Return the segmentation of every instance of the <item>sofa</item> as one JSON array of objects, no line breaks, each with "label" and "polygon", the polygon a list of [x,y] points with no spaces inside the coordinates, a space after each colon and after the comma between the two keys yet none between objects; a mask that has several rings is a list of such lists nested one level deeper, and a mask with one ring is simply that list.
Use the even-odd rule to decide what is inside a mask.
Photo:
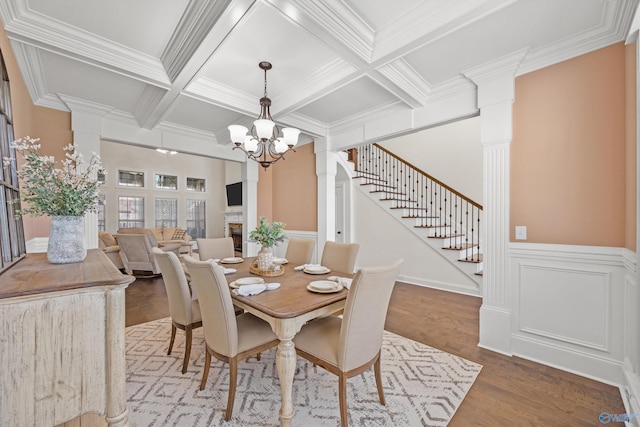
[{"label": "sofa", "polygon": [[124,266],[120,254],[120,248],[114,235],[110,233],[102,231],[98,231],[98,240],[99,248],[103,250],[103,251],[107,257],[118,269],[123,270]]},{"label": "sofa", "polygon": [[191,235],[186,234],[186,230],[178,227],[147,228],[137,227],[133,227],[131,228],[121,228],[116,232],[119,234],[144,234],[151,232],[155,241],[151,241],[152,246],[157,246],[162,249],[164,246],[178,244],[180,245],[179,253],[191,255],[191,246],[190,242],[192,239]]}]

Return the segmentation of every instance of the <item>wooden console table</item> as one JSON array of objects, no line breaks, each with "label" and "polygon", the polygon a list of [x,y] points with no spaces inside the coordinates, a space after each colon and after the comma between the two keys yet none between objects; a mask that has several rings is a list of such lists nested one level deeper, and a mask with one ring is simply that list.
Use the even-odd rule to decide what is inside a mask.
[{"label": "wooden console table", "polygon": [[123,275],[99,249],[88,250],[85,262],[69,264],[50,264],[43,253],[30,254],[0,275],[0,376],[0,426],[55,426],[89,413],[104,415],[106,423],[113,427],[129,426],[126,398],[125,324],[125,289],[135,278]]}]

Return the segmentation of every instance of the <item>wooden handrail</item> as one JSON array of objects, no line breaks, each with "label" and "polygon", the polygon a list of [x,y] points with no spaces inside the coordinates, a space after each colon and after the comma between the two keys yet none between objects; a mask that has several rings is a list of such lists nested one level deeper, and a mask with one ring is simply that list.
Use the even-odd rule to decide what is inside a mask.
[{"label": "wooden handrail", "polygon": [[403,159],[381,146],[376,143],[371,145],[373,145],[390,156],[403,163],[404,163],[425,176],[442,187],[481,210],[483,209],[482,205],[476,202],[452,188],[436,178],[425,172],[419,168]]}]

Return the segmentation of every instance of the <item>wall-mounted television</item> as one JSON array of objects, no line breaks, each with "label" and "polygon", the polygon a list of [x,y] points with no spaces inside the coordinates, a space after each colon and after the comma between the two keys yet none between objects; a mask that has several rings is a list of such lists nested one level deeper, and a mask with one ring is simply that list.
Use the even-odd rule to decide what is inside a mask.
[{"label": "wall-mounted television", "polygon": [[228,206],[242,206],[242,182],[239,182],[226,185],[227,203]]}]

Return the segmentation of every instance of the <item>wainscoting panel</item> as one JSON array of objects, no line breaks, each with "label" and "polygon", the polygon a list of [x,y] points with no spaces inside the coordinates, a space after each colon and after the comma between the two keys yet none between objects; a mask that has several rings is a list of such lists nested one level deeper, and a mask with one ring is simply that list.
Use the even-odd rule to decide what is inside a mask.
[{"label": "wainscoting panel", "polygon": [[608,351],[608,335],[610,312],[609,302],[611,273],[600,270],[584,270],[560,268],[539,264],[521,262],[520,266],[519,331],[521,331],[600,350]]},{"label": "wainscoting panel", "polygon": [[623,372],[625,325],[625,306],[624,299],[626,270],[621,248],[516,243],[512,243],[509,250],[510,266],[510,281],[512,317],[511,342],[513,354],[607,383],[619,386],[625,382]]}]

